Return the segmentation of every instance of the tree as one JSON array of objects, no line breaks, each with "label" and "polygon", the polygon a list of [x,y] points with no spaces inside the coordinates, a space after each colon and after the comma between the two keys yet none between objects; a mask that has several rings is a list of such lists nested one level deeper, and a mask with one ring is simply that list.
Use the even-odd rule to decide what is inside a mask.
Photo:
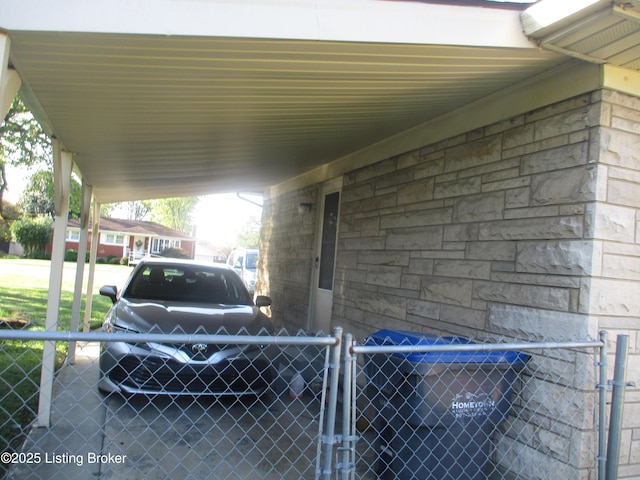
[{"label": "tree", "polygon": [[25,256],[30,258],[43,257],[47,244],[50,242],[52,234],[52,227],[50,218],[43,216],[33,218],[25,218],[15,221],[12,226],[13,234],[17,242],[21,244],[24,250]]},{"label": "tree", "polygon": [[124,218],[128,220],[143,221],[151,214],[152,208],[152,202],[149,200],[122,202],[106,204],[101,204],[100,213],[100,217],[105,217]]},{"label": "tree", "polygon": [[[45,215],[51,218],[55,217],[54,196],[54,184],[53,173],[49,170],[40,170],[31,176],[28,184],[23,193],[19,202],[19,206],[26,215],[33,217]],[[69,218],[79,218],[81,211],[82,188],[80,184],[72,178],[69,205]]]},{"label": "tree", "polygon": [[199,197],[183,197],[179,198],[174,198],[155,200],[152,204],[152,220],[166,226],[185,233],[190,233],[192,229],[192,214],[199,201]]},{"label": "tree", "polygon": [[261,222],[259,218],[255,216],[251,216],[248,220],[239,234],[236,241],[236,245],[241,247],[254,248],[258,247],[260,238]]},{"label": "tree", "polygon": [[45,164],[52,169],[51,140],[18,96],[16,96],[0,127],[0,216],[3,216],[4,204],[3,199],[5,191],[9,188],[6,165],[33,167],[39,164]]},{"label": "tree", "polygon": [[53,196],[54,189],[53,186],[53,177],[51,173],[46,171],[39,171],[31,176],[29,182],[21,196],[18,205],[28,216],[33,217],[40,215],[46,215],[50,217],[54,216],[55,210]]},{"label": "tree", "polygon": [[101,204],[100,207],[100,217],[110,217],[112,216],[114,211],[117,207],[117,204],[111,203],[107,204]]},{"label": "tree", "polygon": [[3,215],[0,219],[0,242],[7,242],[11,241],[11,226],[13,222],[21,218],[22,214],[16,206],[8,202],[5,202],[4,207]]},{"label": "tree", "polygon": [[125,209],[127,213],[127,219],[131,220],[142,221],[151,213],[152,209],[152,202],[148,200],[143,200],[141,201],[135,201],[118,204],[119,207]]}]

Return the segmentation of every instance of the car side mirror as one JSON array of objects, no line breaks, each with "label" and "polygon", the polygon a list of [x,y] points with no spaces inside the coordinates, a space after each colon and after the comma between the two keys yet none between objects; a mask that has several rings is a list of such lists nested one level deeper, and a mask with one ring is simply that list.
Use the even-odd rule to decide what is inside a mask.
[{"label": "car side mirror", "polygon": [[101,295],[109,297],[114,305],[117,299],[117,286],[107,285],[106,286],[102,286],[99,291]]},{"label": "car side mirror", "polygon": [[261,307],[265,307],[270,306],[272,302],[270,297],[261,295],[257,295],[255,302],[256,306]]}]

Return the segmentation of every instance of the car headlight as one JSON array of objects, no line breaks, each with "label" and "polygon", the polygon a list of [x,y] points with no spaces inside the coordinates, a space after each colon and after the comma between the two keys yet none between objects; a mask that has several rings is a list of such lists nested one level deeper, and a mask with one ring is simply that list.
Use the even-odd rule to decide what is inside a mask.
[{"label": "car headlight", "polygon": [[113,332],[116,333],[139,333],[139,331],[123,326],[115,324],[113,326]]},{"label": "car headlight", "polygon": [[115,323],[111,322],[106,322],[103,326],[103,331],[107,332],[108,333],[139,333],[137,330],[131,329],[125,326],[119,325]]}]

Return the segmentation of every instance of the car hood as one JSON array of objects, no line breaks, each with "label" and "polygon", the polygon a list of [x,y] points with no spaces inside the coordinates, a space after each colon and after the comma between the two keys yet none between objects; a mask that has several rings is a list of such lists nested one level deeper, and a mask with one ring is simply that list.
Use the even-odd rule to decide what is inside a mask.
[{"label": "car hood", "polygon": [[266,329],[270,330],[270,323],[268,319],[255,305],[187,305],[183,303],[130,301],[122,298],[116,307],[116,323],[124,327],[143,333],[228,334],[236,334],[241,333],[255,335],[259,334],[261,330]]}]

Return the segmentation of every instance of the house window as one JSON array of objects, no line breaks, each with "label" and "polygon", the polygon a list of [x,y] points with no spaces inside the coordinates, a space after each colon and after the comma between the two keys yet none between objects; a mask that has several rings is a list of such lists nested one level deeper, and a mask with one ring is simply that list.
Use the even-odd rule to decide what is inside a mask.
[{"label": "house window", "polygon": [[124,245],[125,237],[124,235],[120,235],[107,233],[103,235],[103,244],[108,245],[116,245],[120,246]]},{"label": "house window", "polygon": [[180,248],[181,244],[180,240],[169,239],[155,238],[152,240],[152,244],[151,253],[160,253],[168,248]]},{"label": "house window", "polygon": [[67,230],[66,235],[66,241],[73,242],[79,242],[80,236],[80,231],[78,230]]}]

